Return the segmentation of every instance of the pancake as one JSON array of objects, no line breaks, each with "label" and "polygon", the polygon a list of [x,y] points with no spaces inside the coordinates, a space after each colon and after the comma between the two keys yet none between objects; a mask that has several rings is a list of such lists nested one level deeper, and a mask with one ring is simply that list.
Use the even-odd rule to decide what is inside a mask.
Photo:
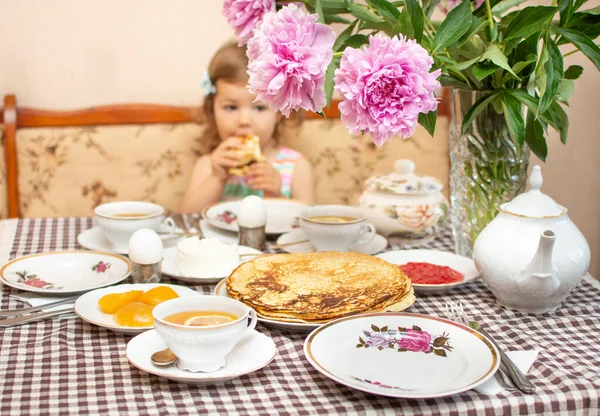
[{"label": "pancake", "polygon": [[400,311],[414,303],[415,299],[411,282],[399,267],[378,258],[358,253],[330,252],[301,254],[278,254],[262,256],[242,264],[235,269],[226,281],[229,296],[241,301],[256,310],[258,314],[264,317],[283,321],[320,323],[341,317],[363,312]]},{"label": "pancake", "polygon": [[250,164],[259,161],[265,160],[262,154],[260,144],[260,137],[252,135],[249,135],[241,137],[243,147],[240,151],[240,163],[238,167],[228,169],[230,174],[236,176],[244,176],[247,174]]}]

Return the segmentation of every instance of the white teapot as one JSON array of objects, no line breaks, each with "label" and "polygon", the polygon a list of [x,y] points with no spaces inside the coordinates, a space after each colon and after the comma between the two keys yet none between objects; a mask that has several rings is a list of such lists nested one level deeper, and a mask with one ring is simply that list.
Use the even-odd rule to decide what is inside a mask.
[{"label": "white teapot", "polygon": [[559,205],[551,198],[540,191],[543,181],[540,167],[535,165],[529,179],[530,190],[501,206],[499,214],[485,228],[476,239],[473,250],[473,257],[475,264],[496,298],[499,305],[522,312],[538,314],[555,311],[587,273],[590,263],[590,251],[589,246],[583,235],[567,215],[567,209]]},{"label": "white teapot", "polygon": [[443,229],[449,213],[449,204],[442,192],[443,184],[434,177],[420,175],[415,173],[415,163],[408,159],[400,159],[395,162],[395,172],[383,175],[373,176],[365,181],[365,190],[359,199],[360,208],[367,215],[368,221],[376,227],[378,233],[386,236],[393,235],[404,240],[421,242],[430,239]]}]

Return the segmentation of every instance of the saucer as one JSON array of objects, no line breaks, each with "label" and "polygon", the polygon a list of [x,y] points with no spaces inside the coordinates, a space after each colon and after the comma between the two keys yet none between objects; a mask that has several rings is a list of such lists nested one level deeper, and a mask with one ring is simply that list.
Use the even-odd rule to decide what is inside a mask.
[{"label": "saucer", "polygon": [[[77,237],[77,242],[83,247],[90,250],[105,251],[111,252],[124,255],[128,255],[128,250],[114,250],[112,243],[105,237],[102,231],[99,227],[94,227],[81,232]],[[171,245],[182,237],[178,235],[171,236],[167,235],[160,235],[164,245]],[[161,231],[168,232],[168,227],[161,227]],[[176,228],[175,232],[182,231]]]},{"label": "saucer", "polygon": [[276,346],[272,339],[254,330],[245,335],[226,357],[227,364],[222,368],[216,371],[208,373],[195,373],[183,370],[174,365],[167,367],[157,367],[152,364],[150,357],[154,352],[165,349],[167,345],[155,330],[149,330],[131,339],[127,345],[126,350],[127,359],[135,367],[148,373],[182,383],[199,384],[212,384],[226,381],[254,372],[268,365],[274,358],[277,352]]},{"label": "saucer", "polygon": [[99,299],[106,294],[126,292],[132,290],[141,290],[146,291],[158,286],[167,286],[172,288],[180,297],[197,296],[202,296],[201,293],[186,287],[161,283],[145,284],[138,283],[134,284],[125,284],[98,289],[87,293],[79,297],[76,301],[74,307],[74,312],[83,320],[89,323],[112,330],[114,332],[128,334],[137,334],[154,328],[149,326],[139,327],[121,326],[114,321],[113,315],[102,312],[98,304]]},{"label": "saucer", "polygon": [[[170,276],[177,280],[198,284],[211,283],[217,283],[230,274],[232,270],[225,276],[186,276],[182,275],[178,268],[177,261],[178,252],[176,247],[171,247],[164,250],[162,266],[162,273]],[[238,245],[237,250],[240,255],[247,254],[262,254],[262,252],[250,247]],[[254,257],[248,256],[240,259],[240,263],[250,260]]]},{"label": "saucer", "polygon": [[[388,243],[387,239],[380,234],[376,234],[375,238],[369,244],[355,244],[351,247],[351,251],[371,255],[381,252],[387,247]],[[295,229],[287,233],[281,235],[277,240],[277,245],[287,244],[299,241],[308,240],[308,238],[302,229]],[[289,253],[307,253],[314,252],[315,250],[314,246],[309,242],[305,242],[281,247],[281,249]]]}]

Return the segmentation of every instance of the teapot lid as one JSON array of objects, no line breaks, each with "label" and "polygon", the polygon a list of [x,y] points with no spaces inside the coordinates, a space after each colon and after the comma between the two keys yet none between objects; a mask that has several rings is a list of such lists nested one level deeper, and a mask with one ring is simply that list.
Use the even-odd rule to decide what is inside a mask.
[{"label": "teapot lid", "polygon": [[394,163],[395,172],[371,177],[364,182],[368,190],[401,195],[423,195],[441,191],[443,187],[442,183],[434,177],[418,175],[414,173],[415,167],[415,163],[409,159],[399,159]]},{"label": "teapot lid", "polygon": [[530,190],[517,196],[511,201],[502,205],[500,209],[507,213],[525,217],[542,218],[546,218],[557,217],[567,213],[567,209],[555,202],[552,198],[547,195],[543,194],[540,190],[543,183],[543,179],[540,166],[536,164],[533,168],[528,180],[530,188]]}]

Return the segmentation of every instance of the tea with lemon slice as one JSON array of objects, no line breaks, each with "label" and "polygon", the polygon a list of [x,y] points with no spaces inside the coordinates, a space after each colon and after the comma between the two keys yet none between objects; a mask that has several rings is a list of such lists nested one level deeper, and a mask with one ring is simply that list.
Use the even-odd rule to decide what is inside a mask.
[{"label": "tea with lemon slice", "polygon": [[171,323],[188,326],[206,326],[219,325],[234,321],[238,319],[238,317],[230,313],[219,311],[184,311],[167,316],[164,320]]}]

